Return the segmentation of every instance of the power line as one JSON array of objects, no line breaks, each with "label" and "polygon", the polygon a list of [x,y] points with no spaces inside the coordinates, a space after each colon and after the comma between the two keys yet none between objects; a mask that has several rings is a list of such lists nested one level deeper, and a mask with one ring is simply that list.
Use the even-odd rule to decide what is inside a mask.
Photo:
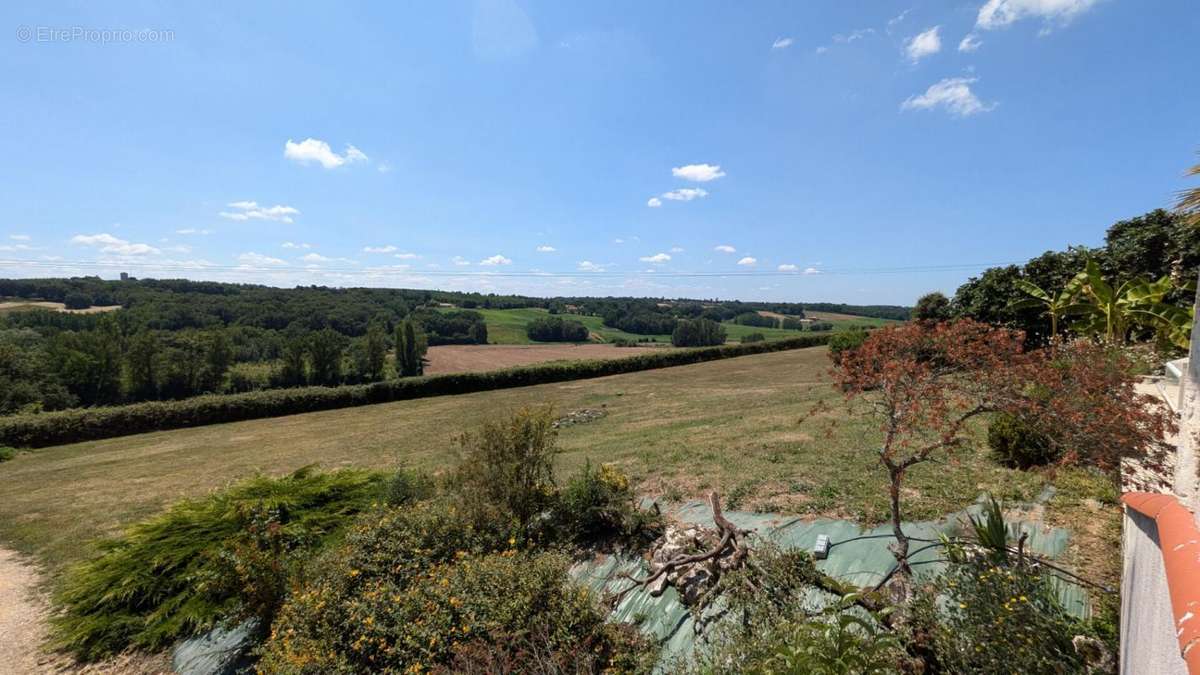
[{"label": "power line", "polygon": [[595,271],[555,272],[533,271],[460,271],[401,267],[313,266],[296,267],[291,266],[231,265],[167,262],[161,263],[134,261],[0,259],[0,266],[30,267],[37,269],[59,269],[63,268],[192,272],[216,271],[221,272],[247,272],[281,274],[332,274],[368,277],[407,276],[476,278],[614,278],[629,277],[658,278],[730,278],[805,277],[831,275],[864,275],[978,271],[991,267],[1021,264],[1016,262],[970,263],[883,267],[809,268],[815,271],[790,271],[748,270],[705,272],[691,271]]}]

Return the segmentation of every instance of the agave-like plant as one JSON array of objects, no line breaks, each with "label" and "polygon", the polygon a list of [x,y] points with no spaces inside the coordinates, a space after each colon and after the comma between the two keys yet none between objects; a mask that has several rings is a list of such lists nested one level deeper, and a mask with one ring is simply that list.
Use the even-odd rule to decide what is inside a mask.
[{"label": "agave-like plant", "polygon": [[1087,281],[1086,272],[1081,272],[1069,281],[1056,295],[1027,280],[1021,279],[1016,281],[1016,287],[1030,297],[1017,300],[1010,304],[1009,308],[1014,310],[1029,309],[1039,309],[1050,318],[1051,336],[1057,336],[1059,321],[1065,316],[1085,312],[1088,306],[1077,301]]},{"label": "agave-like plant", "polygon": [[[1200,226],[1200,187],[1196,187],[1180,192],[1176,205],[1176,209],[1181,213],[1192,218],[1194,223]],[[1200,176],[1200,163],[1187,170],[1187,175],[1194,176]]]}]

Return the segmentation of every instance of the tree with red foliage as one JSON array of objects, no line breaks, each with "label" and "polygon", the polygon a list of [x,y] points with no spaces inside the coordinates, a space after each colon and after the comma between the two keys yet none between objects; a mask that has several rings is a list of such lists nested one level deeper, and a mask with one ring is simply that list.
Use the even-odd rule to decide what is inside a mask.
[{"label": "tree with red foliage", "polygon": [[896,541],[893,550],[901,573],[912,576],[908,560],[909,542],[902,529],[901,488],[905,473],[914,466],[957,451],[970,440],[966,427],[972,419],[997,411],[1015,415],[1042,432],[1059,451],[1063,462],[1096,466],[1116,476],[1125,456],[1159,464],[1165,455],[1162,437],[1174,428],[1174,418],[1160,399],[1136,393],[1128,362],[1121,354],[1084,341],[1025,352],[1023,333],[969,320],[939,323],[914,323],[875,330],[860,348],[843,353],[834,371],[836,383],[852,401],[864,404],[880,424],[882,438],[878,460],[888,472],[892,528]]}]

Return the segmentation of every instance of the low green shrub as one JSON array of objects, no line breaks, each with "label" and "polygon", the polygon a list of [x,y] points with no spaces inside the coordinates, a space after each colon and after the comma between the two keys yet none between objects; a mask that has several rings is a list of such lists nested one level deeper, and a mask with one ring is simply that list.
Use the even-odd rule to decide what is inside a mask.
[{"label": "low green shrub", "polygon": [[989,425],[987,437],[988,445],[997,461],[1008,467],[1024,469],[1047,465],[1057,460],[1058,456],[1049,439],[1030,425],[1012,415],[1002,414],[996,416]]},{"label": "low green shrub", "polygon": [[431,498],[435,495],[437,487],[434,479],[426,474],[403,468],[399,470],[388,480],[385,491],[385,502],[391,506],[402,506]]},{"label": "low green shrub", "polygon": [[476,431],[463,434],[460,438],[461,447],[460,462],[450,481],[461,507],[481,516],[510,522],[525,537],[533,534],[529,527],[533,519],[551,506],[556,494],[553,471],[554,458],[558,453],[553,409],[548,407],[522,409],[510,417],[485,420]]},{"label": "low green shrub", "polygon": [[238,394],[201,396],[177,401],[158,401],[113,407],[99,407],[34,414],[20,414],[0,418],[0,443],[17,447],[41,447],[162,430],[271,417],[441,395],[458,394],[589,378],[821,345],[830,341],[830,335],[807,335],[768,342],[704,348],[649,350],[627,358],[548,363],[487,372],[472,372],[397,379],[361,385],[276,389]]},{"label": "low green shrub", "polygon": [[752,343],[763,342],[766,340],[765,336],[761,333],[750,333],[742,336],[741,341],[742,344],[748,344]]},{"label": "low green shrub", "polygon": [[228,618],[254,616],[268,620],[282,599],[293,566],[319,547],[380,496],[383,480],[380,474],[349,470],[321,474],[306,468],[281,478],[254,477],[204,498],[181,501],[163,513],[128,528],[121,536],[101,543],[99,556],[71,568],[53,598],[60,611],[53,619],[53,643],[88,661],[132,647],[157,650]]},{"label": "low green shrub", "polygon": [[832,333],[827,339],[829,347],[829,353],[831,358],[835,363],[839,363],[843,352],[855,350],[863,344],[869,336],[869,332],[865,330],[853,329],[844,331]]},{"label": "low green shrub", "polygon": [[559,495],[555,518],[564,536],[582,545],[610,542],[619,539],[653,539],[661,529],[661,517],[639,508],[629,478],[614,465],[604,463],[595,469],[589,461],[583,469],[568,480]]},{"label": "low green shrub", "polygon": [[1025,673],[1084,673],[1086,668],[1072,643],[1073,636],[1086,632],[1083,624],[1069,615],[1060,605],[1051,580],[1034,567],[997,565],[991,557],[984,556],[952,564],[916,597],[910,609],[917,627],[914,631],[929,643],[924,646],[932,650],[943,672],[992,674]]},{"label": "low green shrub", "polygon": [[15,457],[17,452],[15,448],[4,446],[6,447],[0,447],[0,462],[8,461]]},{"label": "low green shrub", "polygon": [[[570,663],[570,672],[645,672],[650,650],[627,630],[604,622],[606,613],[588,591],[570,583],[567,574],[569,559],[562,555],[522,553],[510,549],[485,556],[459,551],[451,561],[423,567],[410,575],[359,569],[331,558],[313,582],[299,589],[284,607],[263,649],[258,668],[263,673],[440,672],[469,672],[468,664],[478,666],[496,658],[508,661],[508,668],[496,672],[545,672],[538,667],[579,655],[580,646],[588,647],[583,661]],[[531,649],[521,650],[522,643],[533,645]]]}]

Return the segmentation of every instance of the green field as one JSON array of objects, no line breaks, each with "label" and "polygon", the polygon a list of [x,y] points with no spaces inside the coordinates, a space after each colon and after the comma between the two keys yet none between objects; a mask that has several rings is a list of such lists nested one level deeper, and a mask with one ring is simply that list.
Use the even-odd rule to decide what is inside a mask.
[{"label": "green field", "polygon": [[[528,338],[525,327],[532,320],[549,316],[547,310],[539,308],[524,308],[520,309],[473,309],[484,316],[488,329],[489,344],[537,344]],[[605,326],[600,316],[561,314],[562,318],[579,322],[585,325],[591,333],[606,342],[622,339],[634,341],[650,339],[657,342],[670,343],[671,335],[640,335]],[[724,322],[728,339],[737,343],[743,336],[754,333],[761,333],[769,340],[795,337],[804,333],[800,331],[738,325],[730,322]],[[850,317],[845,314],[820,319],[833,322],[835,331],[856,327],[879,326],[896,322],[865,317]],[[444,307],[442,311],[455,311]]]},{"label": "green field", "polygon": [[[550,403],[560,411],[602,407],[608,414],[599,420],[565,428],[560,433],[560,470],[572,470],[588,462],[616,462],[633,477],[641,493],[677,500],[701,496],[718,488],[733,507],[878,522],[887,514],[885,480],[872,452],[874,427],[849,415],[841,394],[830,385],[825,347],[744,357],[589,380],[416,400],[146,434],[44,449],[0,464],[0,543],[34,555],[52,569],[93,552],[92,541],[182,498],[198,495],[255,473],[282,474],[312,463],[329,469],[347,466],[387,469],[403,465],[431,471],[443,471],[457,461],[455,437],[484,419],[527,405]],[[961,508],[986,490],[1007,499],[1032,500],[1050,479],[1046,475],[1013,471],[995,465],[980,446],[962,452],[954,461],[916,466],[906,482],[906,516],[916,519],[937,516]],[[1059,474],[1060,491],[1046,510],[1050,522],[1085,523],[1102,543],[1119,524],[1119,509],[1107,502],[1096,512],[1082,510],[1095,482],[1077,481],[1081,487],[1066,489]],[[799,421],[819,401],[833,409],[816,420]]]}]

